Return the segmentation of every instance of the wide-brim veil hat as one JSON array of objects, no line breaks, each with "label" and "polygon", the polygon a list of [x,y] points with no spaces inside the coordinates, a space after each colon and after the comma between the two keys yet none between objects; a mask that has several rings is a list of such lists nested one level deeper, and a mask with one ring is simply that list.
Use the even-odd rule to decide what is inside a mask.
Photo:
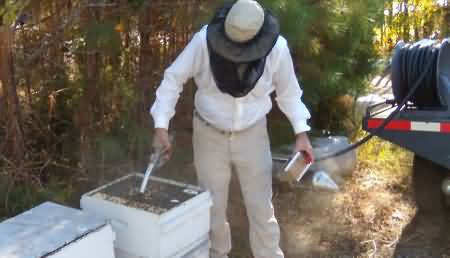
[{"label": "wide-brim veil hat", "polygon": [[210,48],[216,53],[226,59],[235,63],[247,63],[264,58],[268,55],[275,45],[280,33],[280,28],[278,20],[267,10],[264,11],[264,21],[258,33],[251,39],[245,42],[237,42],[232,40],[226,33],[225,24],[227,17],[235,2],[231,3],[228,3],[218,10],[207,28],[207,35],[208,47]]}]

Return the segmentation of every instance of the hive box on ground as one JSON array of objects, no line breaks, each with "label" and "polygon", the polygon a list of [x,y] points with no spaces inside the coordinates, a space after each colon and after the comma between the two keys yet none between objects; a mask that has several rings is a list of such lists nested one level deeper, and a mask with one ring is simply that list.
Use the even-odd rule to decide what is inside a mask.
[{"label": "hive box on ground", "polygon": [[7,220],[0,224],[0,258],[100,258],[114,258],[114,249],[113,245],[114,235],[110,225],[103,219],[98,218],[78,210],[47,202],[15,217]]},{"label": "hive box on ground", "polygon": [[[192,250],[182,256],[182,258],[210,258],[209,251],[210,247],[210,243],[208,239],[204,240],[201,244],[196,246],[192,245],[193,246],[185,249],[192,249]],[[128,253],[127,252],[116,249],[116,257],[119,258],[140,258],[143,256],[140,256]]]},{"label": "hive box on ground", "polygon": [[[209,246],[208,235],[210,228],[210,209],[212,202],[209,193],[198,187],[155,177],[150,178],[145,194],[139,194],[139,188],[143,178],[142,174],[131,174],[83,195],[81,202],[82,209],[107,219],[111,224],[116,234],[115,248],[117,258],[209,258]],[[199,251],[206,249],[208,253],[204,256],[198,256]]]}]

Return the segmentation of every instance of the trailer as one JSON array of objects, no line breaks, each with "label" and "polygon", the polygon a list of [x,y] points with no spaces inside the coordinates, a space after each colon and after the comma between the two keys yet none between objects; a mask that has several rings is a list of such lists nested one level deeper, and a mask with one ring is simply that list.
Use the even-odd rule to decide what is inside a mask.
[{"label": "trailer", "polygon": [[414,43],[408,44],[401,42],[397,44],[391,63],[391,76],[394,99],[368,107],[363,118],[363,129],[385,140],[409,150],[414,153],[413,176],[413,182],[416,195],[416,202],[419,210],[425,211],[435,209],[442,201],[450,200],[450,182],[449,178],[450,166],[450,44],[448,39],[441,41],[427,39]]}]

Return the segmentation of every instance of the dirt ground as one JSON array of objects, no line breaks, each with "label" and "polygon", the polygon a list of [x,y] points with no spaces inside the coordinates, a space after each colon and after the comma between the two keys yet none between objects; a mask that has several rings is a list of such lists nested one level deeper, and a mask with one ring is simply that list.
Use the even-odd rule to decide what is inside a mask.
[{"label": "dirt ground", "polygon": [[[274,184],[274,203],[282,234],[281,245],[288,258],[313,257],[450,257],[450,244],[448,234],[448,214],[444,215],[438,212],[421,213],[417,210],[411,185],[411,177],[409,173],[401,174],[393,173],[391,178],[360,163],[353,176],[347,179],[339,193],[330,193],[313,191],[300,188],[292,190],[282,189]],[[247,240],[247,223],[244,209],[240,196],[231,196],[230,217],[232,226],[234,247],[231,257],[236,258],[252,257]],[[239,188],[236,179],[232,184],[231,188]]]},{"label": "dirt ground", "polygon": [[[351,177],[345,179],[341,185],[341,191],[337,193],[318,192],[302,187],[291,189],[275,184],[273,201],[281,228],[281,246],[288,258],[331,257],[343,258],[348,257],[450,257],[449,227],[448,214],[432,212],[418,212],[415,201],[414,188],[412,182],[412,154],[404,152],[388,160],[383,160],[383,155],[390,156],[398,150],[383,143],[383,146],[370,146],[371,150],[363,150],[356,170]],[[231,186],[228,212],[232,230],[233,248],[230,258],[252,258],[248,237],[248,224],[238,182],[234,176]],[[173,179],[187,183],[196,183],[195,171],[192,161],[192,154],[189,150],[190,142],[189,132],[185,132],[186,137],[177,136],[177,145],[176,152],[172,161],[153,175]],[[380,157],[367,160],[363,156],[371,152],[379,153]],[[384,154],[385,148],[389,149],[388,155]],[[424,192],[425,198],[428,193]]]},{"label": "dirt ground", "polygon": [[[414,210],[407,202],[396,209],[392,209],[385,204],[404,201],[402,196],[390,196],[374,189],[362,189],[365,187],[356,187],[363,182],[356,175],[346,185],[343,191],[336,194],[300,189],[287,189],[281,190],[275,185],[274,203],[282,234],[281,245],[287,256],[292,258],[303,257],[351,257],[369,255],[377,248],[376,253],[386,252],[384,246],[396,240],[391,238],[392,232],[384,232],[380,235],[381,228],[390,227],[389,231],[399,231],[391,227],[403,221],[406,225],[408,219],[413,215]],[[236,247],[231,257],[251,257],[247,243],[247,228],[245,215],[242,203],[239,196],[231,196],[231,221],[235,243],[246,243]],[[402,215],[395,216],[395,211]],[[231,187],[236,187],[235,182]]]}]

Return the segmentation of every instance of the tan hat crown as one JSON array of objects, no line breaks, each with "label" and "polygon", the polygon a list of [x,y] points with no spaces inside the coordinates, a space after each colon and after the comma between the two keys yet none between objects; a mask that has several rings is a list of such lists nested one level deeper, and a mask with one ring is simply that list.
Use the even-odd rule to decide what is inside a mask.
[{"label": "tan hat crown", "polygon": [[254,0],[238,0],[232,7],[229,12],[226,18],[225,23],[225,32],[230,39],[236,42],[241,43],[248,41],[254,38],[258,33],[261,29],[264,23],[265,15],[264,10],[258,2]]}]

